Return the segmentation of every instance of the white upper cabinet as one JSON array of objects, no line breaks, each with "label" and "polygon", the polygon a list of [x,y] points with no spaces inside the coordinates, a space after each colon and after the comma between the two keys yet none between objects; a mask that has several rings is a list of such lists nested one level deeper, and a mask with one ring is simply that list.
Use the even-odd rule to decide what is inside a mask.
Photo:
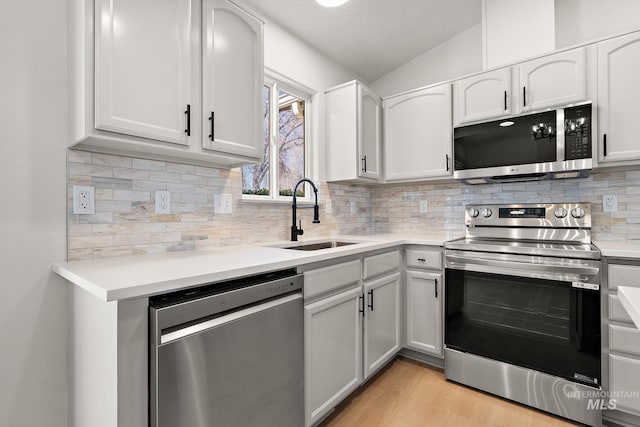
[{"label": "white upper cabinet", "polygon": [[208,149],[229,153],[256,159],[261,159],[264,144],[262,134],[263,110],[262,102],[264,81],[263,74],[263,36],[262,23],[242,10],[232,5],[226,0],[203,0],[202,24],[203,32],[202,91],[203,95],[202,126],[203,146]]},{"label": "white upper cabinet", "polygon": [[327,170],[327,181],[378,181],[380,177],[381,149],[381,99],[369,89],[356,80],[325,91],[326,118]]},{"label": "white upper cabinet", "polygon": [[455,124],[459,125],[507,116],[589,100],[587,63],[588,48],[584,47],[542,57],[513,66],[482,73],[459,80],[454,83],[455,89]]},{"label": "white upper cabinet", "polygon": [[[262,23],[226,0],[136,0],[69,0],[69,125],[70,147],[92,151],[229,168],[261,160],[262,122],[263,48]],[[208,140],[210,112],[215,112],[215,141]]]},{"label": "white upper cabinet", "polygon": [[452,145],[451,87],[448,83],[414,91],[388,98],[383,101],[384,119],[384,168],[386,181],[402,181],[446,178],[452,175],[450,162]]},{"label": "white upper cabinet", "polygon": [[640,163],[640,144],[636,127],[636,122],[640,114],[640,105],[637,98],[640,93],[640,33],[634,33],[602,42],[597,45],[598,59],[598,96],[599,124],[598,147],[598,163],[603,164],[611,162],[623,165]]},{"label": "white upper cabinet", "polygon": [[519,111],[523,112],[545,108],[564,105],[588,100],[587,79],[587,48],[583,47],[543,57],[522,63],[518,66],[520,87],[519,92],[520,98]]},{"label": "white upper cabinet", "polygon": [[473,76],[455,82],[455,123],[458,124],[471,122],[498,117],[511,114],[511,87],[512,83],[511,72],[511,68],[504,68]]},{"label": "white upper cabinet", "polygon": [[[95,26],[95,128],[103,130],[132,135],[184,145],[188,144],[186,106],[192,104],[191,93],[191,12],[192,2],[188,0],[164,0],[152,2],[123,0],[97,0]],[[150,7],[153,11],[153,19],[149,19]]]}]

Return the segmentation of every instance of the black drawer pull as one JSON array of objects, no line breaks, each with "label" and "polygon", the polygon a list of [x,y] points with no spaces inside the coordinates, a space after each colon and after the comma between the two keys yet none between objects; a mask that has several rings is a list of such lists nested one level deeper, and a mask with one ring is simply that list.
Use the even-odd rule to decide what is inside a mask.
[{"label": "black drawer pull", "polygon": [[427,260],[423,258],[418,258],[417,260],[421,262],[425,262]]}]

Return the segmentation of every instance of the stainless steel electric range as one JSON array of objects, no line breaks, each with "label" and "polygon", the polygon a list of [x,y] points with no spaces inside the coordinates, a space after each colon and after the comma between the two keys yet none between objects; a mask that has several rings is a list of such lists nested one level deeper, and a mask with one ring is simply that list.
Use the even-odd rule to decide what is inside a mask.
[{"label": "stainless steel electric range", "polygon": [[600,344],[600,252],[591,242],[591,206],[584,203],[467,206],[465,212],[466,238],[445,243],[446,275],[445,290],[445,374],[448,379],[577,421],[591,425],[601,425],[601,411],[589,402],[599,394],[601,382]]}]

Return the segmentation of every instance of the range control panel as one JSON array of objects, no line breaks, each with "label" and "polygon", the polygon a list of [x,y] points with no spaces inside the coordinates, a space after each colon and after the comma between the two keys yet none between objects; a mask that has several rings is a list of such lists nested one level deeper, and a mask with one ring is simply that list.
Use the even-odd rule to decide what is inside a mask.
[{"label": "range control panel", "polygon": [[502,205],[468,205],[465,210],[465,224],[469,227],[481,226],[500,227],[533,227],[556,228],[591,228],[591,203],[555,203],[553,204],[524,204]]}]

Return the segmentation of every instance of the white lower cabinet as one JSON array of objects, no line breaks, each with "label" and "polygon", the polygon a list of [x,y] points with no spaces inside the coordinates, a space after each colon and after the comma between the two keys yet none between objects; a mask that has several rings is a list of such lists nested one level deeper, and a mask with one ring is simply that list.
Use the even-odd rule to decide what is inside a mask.
[{"label": "white lower cabinet", "polygon": [[619,286],[640,287],[637,279],[640,274],[640,265],[637,260],[625,259],[608,259],[604,262],[605,268],[606,286],[601,289],[602,294],[602,311],[607,314],[603,321],[603,386],[609,394],[609,411],[605,411],[605,418],[610,418],[614,421],[619,420],[635,425],[640,424],[640,398],[638,394],[640,390],[640,331],[635,325],[625,309],[620,302],[617,292]]},{"label": "white lower cabinet", "polygon": [[363,284],[366,304],[364,316],[364,380],[375,372],[394,356],[401,348],[400,336],[401,332],[401,288],[400,274],[396,272],[388,276]]},{"label": "white lower cabinet", "polygon": [[414,271],[406,271],[406,347],[436,356],[442,357],[442,308],[441,301],[443,297],[442,275],[437,273]]},{"label": "white lower cabinet", "polygon": [[305,333],[305,413],[307,426],[315,424],[320,420],[343,399],[359,386],[362,381],[362,321],[361,306],[362,290],[359,286],[305,306],[304,313]]}]

